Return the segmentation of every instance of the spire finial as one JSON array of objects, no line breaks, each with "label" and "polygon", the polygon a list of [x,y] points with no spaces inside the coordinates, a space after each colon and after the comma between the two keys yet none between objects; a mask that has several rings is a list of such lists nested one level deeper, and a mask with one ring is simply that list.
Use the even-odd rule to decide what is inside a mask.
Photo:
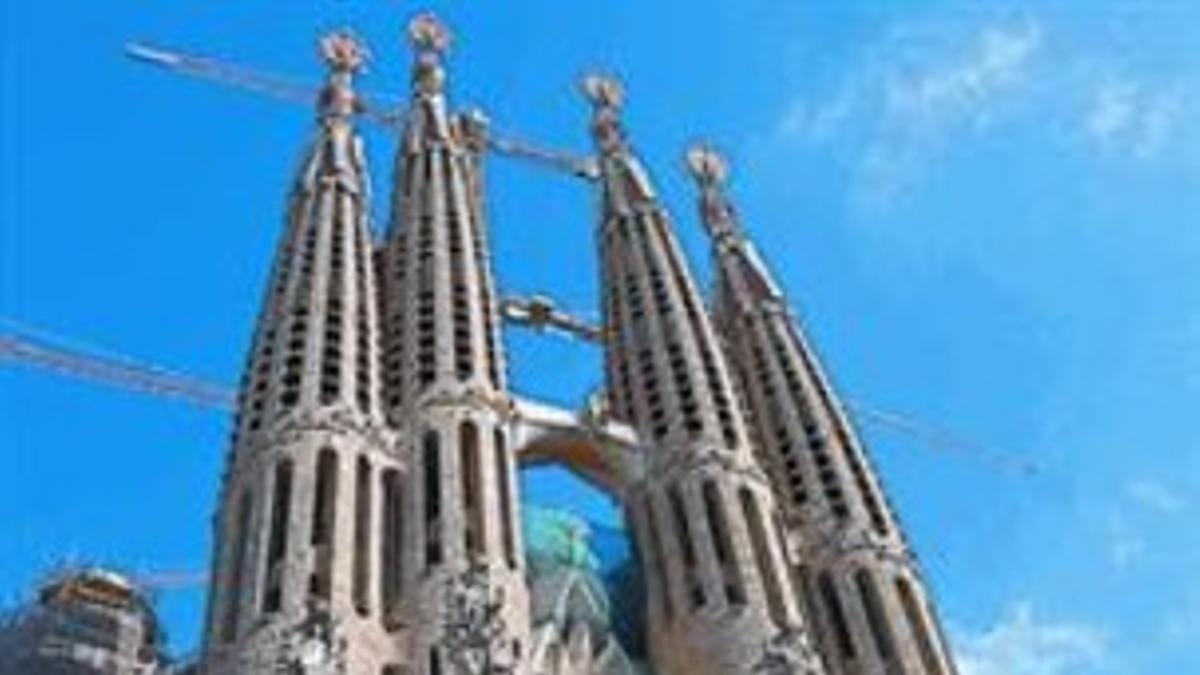
[{"label": "spire finial", "polygon": [[412,18],[408,25],[408,37],[416,53],[416,63],[413,75],[413,82],[418,92],[427,95],[438,95],[444,90],[445,73],[441,63],[442,57],[450,48],[451,34],[446,26],[431,12],[423,12]]},{"label": "spire finial", "polygon": [[728,178],[729,168],[725,158],[710,144],[706,142],[698,142],[689,147],[685,155],[685,161],[690,172],[701,188],[719,188],[724,186]]},{"label": "spire finial", "polygon": [[620,81],[613,76],[602,73],[593,73],[584,77],[581,84],[584,94],[597,110],[610,110],[615,111],[620,109],[624,102],[624,90]]},{"label": "spire finial", "polygon": [[582,91],[593,107],[592,133],[601,151],[606,154],[618,153],[626,148],[626,142],[619,118],[619,113],[624,101],[624,90],[619,80],[609,74],[593,73],[584,77],[581,83]]},{"label": "spire finial", "polygon": [[320,95],[317,108],[323,118],[346,119],[358,111],[358,99],[351,87],[352,76],[363,69],[370,55],[364,43],[348,29],[341,29],[325,36],[319,41],[318,52],[330,71],[327,82]]},{"label": "spire finial", "polygon": [[700,189],[700,201],[701,215],[705,225],[711,235],[718,239],[738,233],[739,229],[734,211],[724,194],[724,190],[729,174],[729,167],[725,157],[710,144],[702,141],[691,145],[685,153],[685,161],[688,169]]},{"label": "spire finial", "polygon": [[413,46],[420,52],[431,52],[438,55],[445,54],[449,49],[451,43],[452,35],[444,23],[433,12],[423,12],[413,17],[408,24],[408,35]]},{"label": "spire finial", "polygon": [[352,73],[360,71],[369,58],[369,52],[363,43],[349,29],[342,29],[324,36],[319,43],[319,52],[321,57],[332,71]]}]

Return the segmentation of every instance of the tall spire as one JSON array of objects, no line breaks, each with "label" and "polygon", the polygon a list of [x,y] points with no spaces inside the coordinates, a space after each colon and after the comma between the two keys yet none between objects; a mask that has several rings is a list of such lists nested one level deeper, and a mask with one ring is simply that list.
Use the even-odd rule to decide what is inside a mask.
[{"label": "tall spire", "polygon": [[623,130],[619,115],[624,96],[617,80],[597,74],[584,79],[584,92],[593,107],[591,130],[599,156],[602,198],[598,239],[600,243],[608,389],[614,414],[634,426],[648,450],[645,476],[628,491],[625,505],[639,540],[648,588],[654,589],[649,603],[650,641],[656,669],[665,675],[740,675],[764,655],[771,637],[785,634],[801,665],[798,675],[822,672],[811,649],[786,569],[785,551],[774,524],[776,509],[770,489],[752,457],[750,440],[728,367],[667,214]]},{"label": "tall spire", "polygon": [[363,143],[351,124],[359,102],[352,86],[353,76],[364,64],[367,50],[348,32],[338,32],[321,39],[319,52],[329,70],[317,102],[318,123],[315,136],[300,163],[289,196],[285,231],[278,248],[268,292],[262,307],[250,366],[245,374],[240,411],[239,437],[267,432],[284,414],[341,403],[370,418],[379,410],[376,389],[379,385],[375,339],[376,325],[373,272],[370,267],[369,180]]},{"label": "tall spire", "polygon": [[783,295],[742,229],[726,192],[728,169],[724,159],[708,145],[698,145],[688,150],[686,161],[699,189],[699,212],[712,239],[718,277],[714,316],[744,390],[763,451],[762,462],[772,477],[778,500],[786,506],[788,528],[804,554],[792,571],[806,597],[831,673],[842,675],[871,672],[949,675],[954,669],[919,572],[869,458],[797,320],[788,309]]},{"label": "tall spire", "polygon": [[619,214],[628,214],[634,210],[659,208],[656,195],[649,177],[628,141],[620,117],[625,97],[623,86],[616,78],[606,74],[592,74],[585,77],[582,82],[583,93],[593,108],[591,131],[599,155],[601,181],[604,189],[605,207],[607,211]]},{"label": "tall spire", "polygon": [[[507,435],[512,403],[508,396],[483,197],[483,151],[486,146],[487,122],[481,113],[449,114],[447,99],[447,75],[443,60],[451,43],[448,29],[432,14],[420,14],[410,22],[408,34],[414,52],[410,109],[396,157],[390,230],[380,258],[384,289],[386,404],[389,421],[399,434],[411,467],[405,488],[414,508],[405,531],[404,603],[427,616],[441,616],[440,607],[456,593],[466,571],[482,561],[481,580],[503,592],[501,611],[507,629],[496,640],[502,653],[488,654],[492,662],[519,665],[528,657],[527,593],[518,520],[516,461]],[[436,619],[413,626],[406,640],[415,675],[449,672],[454,653],[453,628]]]},{"label": "tall spire", "polygon": [[[354,636],[345,643],[345,659],[375,671],[398,658],[396,650],[380,649],[388,633],[381,616],[375,537],[371,530],[375,478],[398,472],[380,408],[375,281],[371,263],[369,184],[364,146],[351,121],[360,106],[351,81],[366,59],[366,49],[348,32],[338,32],[323,39],[318,48],[329,74],[316,102],[317,120],[315,135],[298,168],[287,203],[286,228],[279,245],[241,388],[234,443],[215,523],[216,547],[205,646],[205,672],[215,675],[247,675],[278,667],[294,657],[279,636],[319,623],[329,634],[354,622]],[[382,532],[382,546],[395,535]],[[397,505],[381,501],[387,513]]]},{"label": "tall spire", "polygon": [[739,300],[753,302],[780,303],[783,299],[783,294],[752,243],[746,236],[736,212],[726,193],[730,170],[725,158],[710,145],[702,143],[690,147],[685,156],[686,165],[699,187],[701,219],[712,240],[719,259],[738,268],[739,274],[729,276],[730,280],[737,279],[739,293],[744,294]]}]

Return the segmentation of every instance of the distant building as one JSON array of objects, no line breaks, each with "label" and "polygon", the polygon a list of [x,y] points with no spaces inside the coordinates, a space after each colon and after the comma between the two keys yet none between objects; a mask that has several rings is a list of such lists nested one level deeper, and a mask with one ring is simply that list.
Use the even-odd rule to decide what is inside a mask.
[{"label": "distant building", "polygon": [[161,651],[161,636],[155,614],[147,598],[126,578],[106,570],[91,568],[60,573],[42,587],[33,603],[12,612],[0,621],[0,675],[159,675],[164,667]]}]

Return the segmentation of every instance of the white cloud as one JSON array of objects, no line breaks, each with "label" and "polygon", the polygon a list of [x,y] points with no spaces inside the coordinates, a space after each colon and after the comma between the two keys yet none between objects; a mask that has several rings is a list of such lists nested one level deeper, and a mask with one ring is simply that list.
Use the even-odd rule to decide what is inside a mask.
[{"label": "white cloud", "polygon": [[1053,35],[1040,20],[980,20],[898,24],[851,66],[840,82],[825,94],[799,93],[783,111],[773,140],[822,147],[851,170],[855,198],[866,198],[867,205],[886,205],[922,182],[939,160],[975,137],[1008,129],[1016,122],[1049,145],[1112,159],[1147,160],[1180,153],[1187,157],[1195,151],[1200,88],[1192,73],[1135,71],[1120,54],[1075,48],[1069,32]]},{"label": "white cloud", "polygon": [[1156,155],[1165,147],[1171,138],[1184,111],[1184,100],[1180,91],[1172,88],[1157,90],[1127,79],[1109,79],[1098,84],[1083,115],[1082,127],[1084,135],[1106,152],[1127,154],[1136,158],[1145,159]]},{"label": "white cloud", "polygon": [[1130,484],[1127,488],[1128,496],[1136,503],[1148,509],[1167,515],[1175,515],[1181,513],[1187,506],[1187,502],[1182,496],[1163,484],[1152,480],[1139,480]]},{"label": "white cloud", "polygon": [[1077,623],[1043,621],[1036,617],[1030,602],[1022,602],[1013,607],[996,625],[980,633],[963,635],[958,640],[958,658],[962,675],[1080,675],[1087,672],[1104,672],[1110,665],[1110,647],[1107,633],[1093,626]]},{"label": "white cloud", "polygon": [[950,123],[960,117],[977,122],[984,121],[995,98],[1021,83],[1027,75],[1032,60],[1042,43],[1041,29],[1034,23],[1011,27],[989,26],[979,31],[969,49],[944,63],[933,66],[930,70],[905,77],[897,75],[889,84],[887,100],[891,112],[909,123],[923,123],[941,119]]},{"label": "white cloud", "polygon": [[1042,29],[1034,22],[976,27],[963,42],[957,25],[928,27],[902,26],[893,33],[862,67],[845,79],[832,97],[816,102],[803,98],[794,101],[779,124],[779,132],[785,140],[845,147],[849,150],[848,160],[857,174],[861,196],[884,203],[918,181],[928,165],[946,147],[952,134],[977,132],[990,126],[1003,112],[1007,100],[1028,83],[1032,67],[1043,42]]}]

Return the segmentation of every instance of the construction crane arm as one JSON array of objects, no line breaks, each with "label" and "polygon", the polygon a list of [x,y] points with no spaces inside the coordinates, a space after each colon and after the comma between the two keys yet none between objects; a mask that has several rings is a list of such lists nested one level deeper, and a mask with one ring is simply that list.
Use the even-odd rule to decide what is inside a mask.
[{"label": "construction crane arm", "polygon": [[0,362],[9,361],[30,365],[71,377],[88,380],[155,395],[179,399],[203,407],[230,410],[234,407],[235,395],[233,391],[220,385],[204,382],[188,376],[134,362],[85,353],[33,338],[11,335],[0,335]]},{"label": "construction crane arm", "polygon": [[162,68],[177,73],[226,85],[302,105],[311,105],[316,99],[319,90],[317,86],[282,76],[262,72],[209,58],[185,54],[137,42],[132,42],[125,45],[125,52],[128,57],[138,62]]},{"label": "construction crane arm", "polygon": [[590,181],[598,180],[599,170],[594,159],[543,147],[527,142],[505,137],[493,137],[489,139],[490,148],[497,154],[534,161]]},{"label": "construction crane arm", "polygon": [[[125,54],[134,61],[162,68],[172,72],[196,78],[301,105],[315,105],[321,88],[317,85],[285,76],[246,67],[212,58],[187,54],[138,42],[130,42],[125,45]],[[357,103],[360,114],[368,120],[389,128],[396,128],[404,117],[399,100],[388,101],[391,97],[374,94],[368,95],[359,94]],[[387,101],[388,108],[377,107],[380,101]]]},{"label": "construction crane arm", "polygon": [[538,330],[554,329],[587,342],[596,343],[603,342],[602,330],[598,327],[558,310],[553,301],[544,296],[536,295],[528,298],[508,297],[501,300],[501,312],[504,319],[512,323]]},{"label": "construction crane arm", "polygon": [[[0,316],[0,364],[7,362],[35,367],[69,377],[89,380],[123,389],[177,399],[203,407],[228,411],[235,407],[236,393],[232,388],[122,356],[106,353],[94,347],[68,344],[71,340]],[[1040,468],[1033,462],[968,441],[942,428],[900,413],[883,410],[852,401],[847,408],[860,423],[872,425],[912,439],[927,449],[961,456],[999,472],[1026,478],[1037,473]],[[600,342],[604,339],[599,328],[557,310],[552,300],[541,296],[528,298],[510,297],[501,300],[501,312],[505,320],[537,330],[557,330],[588,342]]]},{"label": "construction crane arm", "polygon": [[[139,42],[130,42],[125,45],[125,54],[132,60],[179,74],[301,105],[313,105],[318,99],[320,87],[312,83],[207,57],[188,54]],[[488,140],[489,149],[500,155],[534,162],[588,180],[598,179],[598,169],[593,159],[545,147],[512,137],[492,136]],[[397,97],[372,93],[358,95],[358,112],[364,119],[389,129],[398,129],[404,121],[404,102]]]}]

